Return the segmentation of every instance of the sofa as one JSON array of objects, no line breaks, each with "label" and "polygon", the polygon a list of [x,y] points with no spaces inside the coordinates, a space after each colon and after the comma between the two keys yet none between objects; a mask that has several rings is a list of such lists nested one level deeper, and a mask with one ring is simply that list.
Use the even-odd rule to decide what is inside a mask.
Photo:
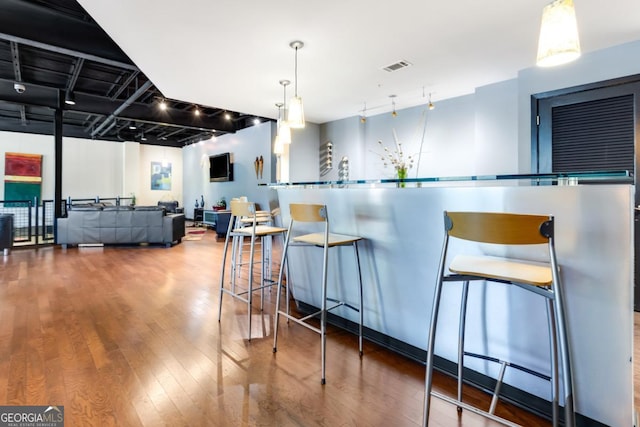
[{"label": "sofa", "polygon": [[159,201],[157,206],[161,206],[164,207],[168,214],[169,213],[184,213],[184,209],[183,207],[179,207],[179,202],[177,201]]},{"label": "sofa", "polygon": [[168,247],[180,242],[185,235],[185,221],[184,214],[168,214],[163,206],[87,206],[83,207],[72,207],[67,213],[67,217],[57,219],[56,243],[60,244],[65,248],[70,244],[74,245],[89,244],[138,244],[142,243],[155,244],[163,244]]}]

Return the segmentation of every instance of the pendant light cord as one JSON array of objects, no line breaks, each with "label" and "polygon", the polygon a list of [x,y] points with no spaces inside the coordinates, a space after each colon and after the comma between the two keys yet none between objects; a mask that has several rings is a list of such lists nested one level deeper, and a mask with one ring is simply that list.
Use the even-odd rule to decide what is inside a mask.
[{"label": "pendant light cord", "polygon": [[295,56],[294,75],[295,79],[294,84],[295,84],[294,89],[295,87],[295,97],[297,97],[297,71],[298,67],[297,64],[297,60],[298,46],[296,46],[295,49]]}]

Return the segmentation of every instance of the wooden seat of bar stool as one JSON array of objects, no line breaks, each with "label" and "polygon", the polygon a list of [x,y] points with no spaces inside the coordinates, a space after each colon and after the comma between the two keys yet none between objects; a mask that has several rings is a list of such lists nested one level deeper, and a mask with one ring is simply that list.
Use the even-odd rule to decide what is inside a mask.
[{"label": "wooden seat of bar stool", "polygon": [[[509,425],[515,424],[494,415],[505,370],[508,366],[549,380],[551,385],[552,422],[554,426],[558,425],[559,401],[559,378],[558,367],[561,362],[564,405],[564,426],[575,426],[574,401],[569,347],[566,327],[564,294],[555,253],[553,216],[476,212],[444,212],[445,235],[434,296],[427,352],[423,425],[428,425],[431,395],[456,405],[460,412],[463,408]],[[548,376],[534,371],[490,356],[465,352],[464,345],[468,293],[470,281],[482,281],[516,286],[545,298],[547,302],[547,314],[550,344],[550,372]],[[439,308],[444,282],[463,282],[460,310],[457,378],[458,382],[457,399],[432,391],[432,386],[435,340]],[[462,401],[464,357],[477,357],[501,365],[489,410],[481,410]],[[479,255],[456,254],[449,266],[449,273],[444,273],[450,244],[450,238],[495,245],[547,245],[548,263],[533,263],[525,260]]]},{"label": "wooden seat of bar stool", "polygon": [[[273,281],[265,277],[265,262],[270,259],[265,253],[264,239],[279,235],[283,236],[287,229],[285,228],[259,224],[256,217],[255,203],[236,200],[232,200],[230,204],[231,208],[231,216],[225,240],[220,281],[220,297],[218,321],[221,321],[223,295],[227,294],[247,304],[248,326],[248,340],[251,340],[252,301],[254,291],[261,290],[261,310],[263,309],[264,293],[265,288],[275,285]],[[250,239],[249,262],[245,264],[248,268],[248,284],[246,289],[238,290],[236,286],[236,277],[235,272],[239,262],[236,251],[232,249],[231,264],[231,282],[229,287],[225,287],[225,270],[229,244],[237,238],[242,239],[246,237]],[[259,239],[262,253],[259,262],[261,266],[261,278],[259,286],[254,287],[254,280],[253,267],[255,263],[255,247]],[[241,218],[253,218],[249,225],[241,224]]]},{"label": "wooden seat of bar stool", "polygon": [[[363,355],[363,303],[362,282],[358,249],[357,243],[364,238],[358,236],[339,234],[330,232],[328,215],[326,206],[318,204],[290,204],[290,210],[291,220],[286,235],[278,279],[278,289],[276,307],[274,341],[273,352],[277,352],[279,317],[282,316],[319,334],[321,338],[321,383],[326,384],[326,331],[327,315],[329,311],[341,306],[347,307],[359,313],[359,327],[358,331],[359,343],[359,356]],[[323,248],[323,260],[321,285],[321,308],[316,312],[300,317],[291,314],[289,310],[290,290],[294,285],[290,279],[286,287],[286,309],[281,309],[282,284],[285,265],[289,266],[287,259],[290,248],[298,246],[311,246]],[[359,307],[327,296],[328,249],[341,246],[352,246],[354,251],[359,290]],[[296,235],[296,227],[304,223],[324,223],[324,231],[315,233]],[[320,328],[313,325],[307,321],[320,315]],[[327,307],[327,301],[334,303],[331,307]]]}]

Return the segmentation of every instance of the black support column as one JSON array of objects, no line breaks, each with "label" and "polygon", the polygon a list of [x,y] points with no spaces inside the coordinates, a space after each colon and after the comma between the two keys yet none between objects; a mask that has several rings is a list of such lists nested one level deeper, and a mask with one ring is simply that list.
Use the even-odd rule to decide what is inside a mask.
[{"label": "black support column", "polygon": [[62,217],[62,149],[63,127],[63,109],[64,91],[58,91],[58,104],[54,114],[54,151],[55,163],[54,167],[55,171],[54,182],[54,215],[56,219]]}]

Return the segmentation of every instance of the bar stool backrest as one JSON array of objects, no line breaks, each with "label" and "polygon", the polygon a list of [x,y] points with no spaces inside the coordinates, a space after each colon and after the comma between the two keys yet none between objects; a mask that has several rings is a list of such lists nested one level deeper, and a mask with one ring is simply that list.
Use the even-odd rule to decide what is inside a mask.
[{"label": "bar stool backrest", "polygon": [[237,200],[232,200],[230,203],[232,216],[237,217],[254,217],[256,209],[255,208],[255,203]]},{"label": "bar stool backrest", "polygon": [[326,206],[319,204],[290,204],[290,213],[292,221],[309,222],[327,222],[328,219],[327,214]]},{"label": "bar stool backrest", "polygon": [[445,212],[445,231],[449,236],[478,242],[511,245],[544,244],[553,238],[553,216],[500,213],[474,212]]}]

